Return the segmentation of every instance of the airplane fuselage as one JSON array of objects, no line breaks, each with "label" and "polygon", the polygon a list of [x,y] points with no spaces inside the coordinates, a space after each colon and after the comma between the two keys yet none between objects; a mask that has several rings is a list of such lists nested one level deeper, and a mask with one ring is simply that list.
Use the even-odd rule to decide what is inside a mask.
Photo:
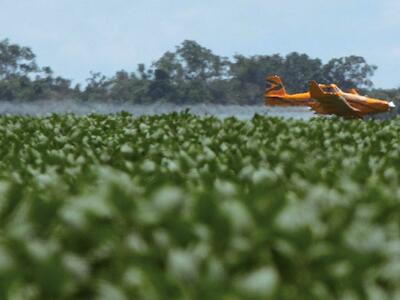
[{"label": "airplane fuselage", "polygon": [[345,98],[348,103],[353,107],[361,111],[362,114],[379,113],[386,112],[390,110],[390,106],[388,101],[372,98],[364,96],[351,94],[347,93],[343,93],[341,96]]},{"label": "airplane fuselage", "polygon": [[288,94],[281,96],[266,96],[266,104],[268,105],[275,106],[309,106],[314,100],[310,98],[310,94],[309,92],[305,92],[305,93],[292,94]]},{"label": "airplane fuselage", "polygon": [[[389,102],[383,100],[377,99],[355,94],[347,93],[332,93],[332,96],[337,97],[339,96],[344,98],[350,106],[358,110],[351,115],[350,113],[342,114],[338,113],[333,106],[331,109],[321,106],[317,100],[311,98],[309,91],[304,93],[292,94],[287,94],[283,96],[266,97],[266,104],[274,106],[308,106],[318,113],[323,114],[335,114],[347,117],[362,117],[368,114],[373,114],[386,112],[390,110]],[[329,98],[329,94],[325,96]]]}]

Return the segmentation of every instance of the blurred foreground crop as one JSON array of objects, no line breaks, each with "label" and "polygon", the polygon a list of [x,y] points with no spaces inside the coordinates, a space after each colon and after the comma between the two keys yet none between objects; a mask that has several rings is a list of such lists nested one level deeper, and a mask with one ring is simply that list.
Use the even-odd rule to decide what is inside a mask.
[{"label": "blurred foreground crop", "polygon": [[256,116],[250,121],[242,121],[232,118],[197,117],[187,113],[173,113],[168,115],[135,117],[123,113],[115,115],[24,117],[0,117],[0,299],[396,299],[400,297],[400,118],[389,121],[345,121],[337,119],[288,120]]}]

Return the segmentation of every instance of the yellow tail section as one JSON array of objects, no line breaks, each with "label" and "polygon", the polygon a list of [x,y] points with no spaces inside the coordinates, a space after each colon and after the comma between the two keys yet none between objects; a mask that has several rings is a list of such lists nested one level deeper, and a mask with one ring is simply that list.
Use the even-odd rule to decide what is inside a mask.
[{"label": "yellow tail section", "polygon": [[308,102],[310,101],[309,93],[289,94],[288,95],[279,76],[273,75],[274,76],[269,76],[265,79],[269,85],[265,92],[265,104],[269,106],[281,106],[285,107],[292,106],[308,106]]},{"label": "yellow tail section", "polygon": [[281,80],[279,76],[275,75],[271,76],[268,76],[266,79],[267,83],[270,85],[267,89],[265,93],[266,97],[281,97],[287,95],[286,91]]}]

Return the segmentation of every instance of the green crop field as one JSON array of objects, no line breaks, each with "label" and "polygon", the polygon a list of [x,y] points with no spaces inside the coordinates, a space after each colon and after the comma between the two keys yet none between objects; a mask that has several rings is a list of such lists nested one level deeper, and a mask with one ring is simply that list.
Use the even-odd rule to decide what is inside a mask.
[{"label": "green crop field", "polygon": [[0,122],[0,299],[226,299],[400,299],[400,118],[389,121],[350,121],[320,118],[306,121],[255,116],[251,121],[240,121],[233,118],[197,117],[185,112],[135,118],[125,113],[109,116],[93,115],[82,117],[71,115],[40,117],[2,116]]}]

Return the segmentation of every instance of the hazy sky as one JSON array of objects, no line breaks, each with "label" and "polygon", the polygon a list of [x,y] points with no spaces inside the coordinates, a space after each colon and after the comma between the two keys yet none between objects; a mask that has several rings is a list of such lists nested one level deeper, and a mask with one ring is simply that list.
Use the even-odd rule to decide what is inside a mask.
[{"label": "hazy sky", "polygon": [[194,39],[217,54],[230,57],[236,53],[247,55],[280,53],[284,55],[293,51],[306,53],[312,57],[321,57],[325,63],[330,58],[354,54],[364,56],[368,62],[379,67],[373,80],[376,87],[400,87],[400,0],[301,0],[206,0],[198,1],[174,0],[0,0],[0,39],[9,38],[12,42],[31,47],[36,54],[40,65],[49,65],[59,75],[81,82],[88,77],[90,71],[99,71],[109,76],[121,69],[133,71],[138,63],[150,64],[168,50],[172,50],[185,39]]}]

